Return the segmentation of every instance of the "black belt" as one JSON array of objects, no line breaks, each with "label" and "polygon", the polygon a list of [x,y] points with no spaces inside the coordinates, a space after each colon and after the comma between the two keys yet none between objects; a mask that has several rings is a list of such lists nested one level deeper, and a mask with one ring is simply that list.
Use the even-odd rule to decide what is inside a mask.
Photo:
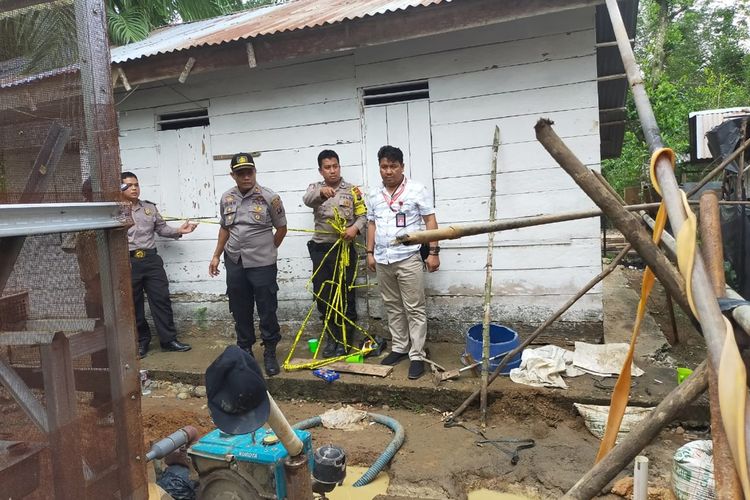
[{"label": "black belt", "polygon": [[308,247],[314,250],[321,251],[326,251],[331,249],[336,242],[316,242],[312,240],[308,240]]},{"label": "black belt", "polygon": [[143,258],[147,255],[153,255],[157,254],[157,250],[154,248],[150,249],[139,249],[133,250],[129,252],[130,257],[138,259],[142,259]]}]

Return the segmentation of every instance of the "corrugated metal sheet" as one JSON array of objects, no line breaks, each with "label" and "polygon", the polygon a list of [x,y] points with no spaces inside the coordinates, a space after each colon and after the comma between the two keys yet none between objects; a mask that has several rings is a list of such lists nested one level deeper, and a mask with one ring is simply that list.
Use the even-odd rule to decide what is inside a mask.
[{"label": "corrugated metal sheet", "polygon": [[145,40],[112,49],[112,63],[119,63],[140,58],[207,45],[214,45],[271,34],[325,25],[417,7],[449,2],[453,0],[296,0],[286,3],[195,22],[165,27],[155,31]]},{"label": "corrugated metal sheet", "polygon": [[741,116],[750,113],[750,107],[737,107],[730,108],[707,110],[689,113],[689,119],[694,122],[694,137],[691,137],[691,143],[694,143],[694,157],[692,161],[712,159],[713,156],[709,149],[707,140],[705,134],[712,129],[724,122],[724,120],[737,116]]}]

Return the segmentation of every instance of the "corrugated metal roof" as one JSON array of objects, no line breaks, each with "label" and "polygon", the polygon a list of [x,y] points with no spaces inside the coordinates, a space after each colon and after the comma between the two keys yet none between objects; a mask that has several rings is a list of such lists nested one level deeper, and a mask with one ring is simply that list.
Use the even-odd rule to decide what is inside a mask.
[{"label": "corrugated metal roof", "polygon": [[330,24],[422,6],[451,2],[453,0],[294,0],[286,3],[195,22],[165,27],[154,31],[147,39],[111,49],[112,63],[118,63],[150,56],[207,45],[215,45],[260,36]]}]

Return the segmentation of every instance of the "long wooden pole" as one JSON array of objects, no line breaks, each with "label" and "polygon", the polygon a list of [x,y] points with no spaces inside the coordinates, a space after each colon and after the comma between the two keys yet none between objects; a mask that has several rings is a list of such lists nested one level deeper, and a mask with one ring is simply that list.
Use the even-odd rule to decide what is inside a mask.
[{"label": "long wooden pole", "polygon": [[696,369],[683,383],[679,385],[663,399],[651,413],[623,438],[621,442],[583,476],[578,481],[566,494],[562,499],[583,499],[587,500],[598,495],[607,484],[613,478],[658,435],[662,428],[676,418],[680,411],[692,402],[706,390],[708,381],[706,362],[704,361]]},{"label": "long wooden pole", "polygon": [[[631,89],[643,132],[652,154],[663,147],[658,125],[641,77],[641,73],[623,23],[617,0],[606,0],[607,8]],[[715,297],[701,255],[696,253],[692,272],[691,287],[693,300],[706,342],[710,366],[719,368],[723,345],[727,334],[725,322]],[[655,175],[659,183],[671,226],[675,234],[679,233],[687,219],[681,193],[669,157],[660,154],[655,163]],[[748,475],[746,456],[747,442],[750,433],[745,432],[745,440],[741,448],[732,451],[740,454],[734,458],[736,464],[744,463],[745,470],[737,471],[741,478]],[[745,403],[745,429],[750,419],[749,406]]]},{"label": "long wooden pole", "polygon": [[[726,433],[722,422],[720,410],[718,380],[715,366],[711,366],[709,370],[709,390],[711,433],[713,445],[713,456],[716,498],[742,498],[742,489],[733,462]],[[705,191],[700,198],[700,218],[701,252],[706,263],[714,293],[718,297],[723,297],[727,294],[724,273],[724,263],[718,197],[714,191]]]},{"label": "long wooden pole", "polygon": [[[498,365],[494,370],[488,381],[488,385],[492,383],[498,376],[501,370],[509,363],[512,358],[530,344],[555,321],[592,288],[612,272],[632,248],[631,244],[627,244],[611,262],[596,276],[590,280],[587,284],[554,313],[541,325],[522,343],[516,348],[512,350],[503,357]],[[479,395],[480,391],[476,390],[453,412],[448,420],[452,420],[460,416]]]},{"label": "long wooden pole", "polygon": [[[482,428],[486,428],[486,419],[488,398],[487,394],[491,338],[490,333],[490,320],[492,289],[492,277],[494,245],[494,231],[488,234],[488,242],[483,312],[482,335],[483,342],[480,399],[480,423]],[[496,195],[497,161],[499,146],[499,127],[495,126],[492,151],[491,173],[490,178],[489,223],[494,222],[496,214]]]},{"label": "long wooden pole", "polygon": [[[558,214],[532,216],[497,220],[492,223],[488,222],[451,225],[432,230],[419,231],[398,236],[394,241],[395,244],[402,244],[409,245],[427,243],[433,241],[457,239],[468,236],[554,223],[597,217],[603,215],[603,211],[599,209],[590,209],[592,210],[566,212]],[[622,208],[627,211],[640,211],[659,207],[657,203],[649,203],[625,206]]]},{"label": "long wooden pole", "polygon": [[652,240],[651,236],[634,215],[624,209],[619,201],[567,147],[554,131],[547,120],[539,120],[535,126],[537,139],[560,165],[595,203],[600,207],[654,272],[666,289],[688,314],[692,314],[686,296],[684,279]]}]

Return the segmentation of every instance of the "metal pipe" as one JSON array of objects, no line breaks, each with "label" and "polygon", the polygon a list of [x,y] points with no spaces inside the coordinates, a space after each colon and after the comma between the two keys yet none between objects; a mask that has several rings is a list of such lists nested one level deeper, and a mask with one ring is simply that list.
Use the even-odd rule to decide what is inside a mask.
[{"label": "metal pipe", "polygon": [[648,500],[648,478],[649,460],[646,456],[638,455],[634,461],[634,479],[633,500]]},{"label": "metal pipe", "polygon": [[194,441],[198,438],[198,432],[196,428],[189,425],[179,429],[167,437],[160,440],[153,444],[151,448],[145,455],[146,461],[163,458],[181,447]]},{"label": "metal pipe", "polygon": [[286,498],[289,500],[312,500],[313,496],[312,483],[308,458],[304,453],[299,455],[287,457],[284,464],[287,486],[287,494]]}]

